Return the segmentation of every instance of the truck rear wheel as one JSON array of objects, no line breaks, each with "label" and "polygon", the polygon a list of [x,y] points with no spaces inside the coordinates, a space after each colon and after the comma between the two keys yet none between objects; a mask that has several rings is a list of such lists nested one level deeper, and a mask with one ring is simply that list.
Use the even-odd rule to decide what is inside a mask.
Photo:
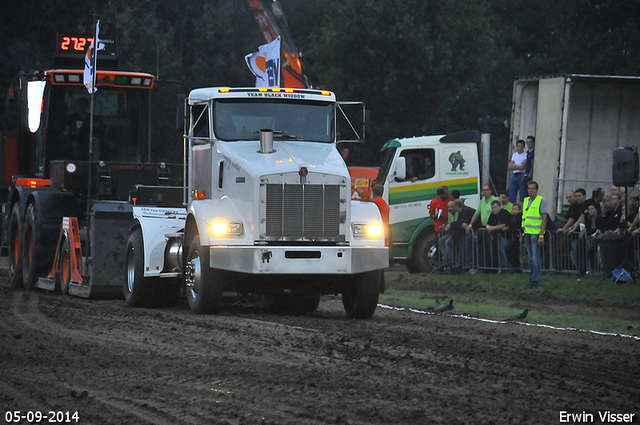
[{"label": "truck rear wheel", "polygon": [[156,278],[144,278],[144,250],[141,229],[138,228],[133,231],[128,240],[126,248],[125,261],[124,292],[124,297],[128,306],[133,307],[154,307],[156,302],[156,287],[159,283]]},{"label": "truck rear wheel", "polygon": [[436,233],[428,233],[428,234],[421,236],[414,245],[412,260],[413,266],[416,272],[430,273],[437,265],[437,245],[438,239]]},{"label": "truck rear wheel", "polygon": [[30,203],[27,208],[25,215],[23,230],[22,257],[22,269],[23,285],[25,289],[33,289],[38,278],[42,274],[46,273],[46,265],[45,261],[50,257],[45,251],[47,247],[43,246],[40,242],[39,236],[40,232],[37,226],[36,210],[35,203]]},{"label": "truck rear wheel", "polygon": [[371,317],[374,313],[377,306],[383,270],[375,270],[358,274],[351,277],[350,282],[346,283],[342,293],[342,300],[346,313],[349,318],[364,319]]},{"label": "truck rear wheel", "polygon": [[212,313],[217,311],[222,297],[223,286],[222,273],[218,270],[211,268],[209,259],[209,247],[201,247],[198,234],[191,241],[184,270],[187,300],[192,311],[197,314]]},{"label": "truck rear wheel", "polygon": [[15,203],[12,209],[9,223],[8,238],[9,281],[13,287],[19,287],[22,283],[22,262],[21,247],[22,221],[20,203]]}]

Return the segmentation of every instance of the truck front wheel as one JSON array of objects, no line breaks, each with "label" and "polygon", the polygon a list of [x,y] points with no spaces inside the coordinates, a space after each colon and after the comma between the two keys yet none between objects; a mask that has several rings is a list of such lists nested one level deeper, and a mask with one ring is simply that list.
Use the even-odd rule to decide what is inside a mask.
[{"label": "truck front wheel", "polygon": [[371,317],[374,313],[377,306],[380,288],[382,280],[382,270],[375,270],[368,272],[357,274],[350,278],[350,281],[346,283],[342,293],[342,299],[344,308],[348,317],[358,319],[365,319]]},{"label": "truck front wheel", "polygon": [[21,246],[22,220],[20,212],[20,203],[16,203],[13,207],[11,213],[9,225],[8,251],[9,269],[9,280],[13,287],[19,287],[22,282],[22,265]]},{"label": "truck front wheel", "polygon": [[422,236],[414,245],[412,260],[413,267],[417,272],[430,273],[437,264],[437,247],[438,239],[436,233],[429,233]]},{"label": "truck front wheel", "polygon": [[222,297],[223,286],[222,273],[218,270],[210,268],[210,260],[209,247],[201,247],[199,238],[196,234],[191,243],[186,260],[184,275],[187,299],[191,309],[195,314],[213,313],[217,311]]}]

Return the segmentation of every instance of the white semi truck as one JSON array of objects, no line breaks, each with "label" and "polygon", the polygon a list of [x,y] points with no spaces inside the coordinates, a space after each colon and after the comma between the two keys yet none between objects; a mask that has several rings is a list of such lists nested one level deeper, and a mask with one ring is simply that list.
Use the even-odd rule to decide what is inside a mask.
[{"label": "white semi truck", "polygon": [[336,114],[342,112],[333,92],[307,89],[261,88],[203,88],[191,91],[186,101],[185,153],[188,176],[185,186],[184,207],[133,206],[135,222],[131,229],[126,249],[124,290],[127,303],[132,306],[163,303],[153,297],[166,296],[167,291],[156,290],[164,282],[184,280],[189,305],[195,313],[215,312],[224,291],[230,290],[264,295],[273,302],[300,311],[316,310],[321,294],[341,293],[347,316],[357,318],[369,318],[376,308],[384,270],[389,262],[381,216],[375,204],[350,200],[351,184],[348,168],[336,148]]}]

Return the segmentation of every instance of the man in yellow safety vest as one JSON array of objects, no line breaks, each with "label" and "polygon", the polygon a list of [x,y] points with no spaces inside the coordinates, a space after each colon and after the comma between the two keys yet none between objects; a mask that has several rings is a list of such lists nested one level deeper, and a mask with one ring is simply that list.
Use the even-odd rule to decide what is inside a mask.
[{"label": "man in yellow safety vest", "polygon": [[520,242],[524,241],[528,254],[531,270],[530,282],[523,288],[528,289],[533,289],[538,288],[542,265],[541,250],[544,243],[544,236],[548,215],[547,205],[546,201],[542,196],[538,196],[538,184],[534,181],[530,181],[527,185],[527,192],[529,196],[524,200],[523,205],[522,225],[524,234],[520,236]]}]

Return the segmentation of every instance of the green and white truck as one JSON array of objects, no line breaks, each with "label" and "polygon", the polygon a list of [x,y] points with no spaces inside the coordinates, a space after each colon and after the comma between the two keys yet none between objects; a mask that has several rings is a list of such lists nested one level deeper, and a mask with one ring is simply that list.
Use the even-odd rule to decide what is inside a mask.
[{"label": "green and white truck", "polygon": [[[390,262],[405,264],[409,272],[428,272],[436,265],[437,233],[434,228],[433,221],[429,216],[429,204],[436,196],[437,187],[447,186],[450,191],[459,190],[467,206],[477,208],[480,198],[479,194],[480,176],[479,157],[480,133],[476,131],[462,131],[447,135],[425,136],[390,140],[382,147],[386,154],[375,181],[384,185],[384,199],[390,206],[389,221],[389,248]],[[358,187],[369,186],[371,182],[361,168],[351,167],[352,180]],[[414,168],[423,165],[427,156],[432,160],[433,168],[430,173],[419,173]],[[421,174],[423,178],[412,177]]]}]

